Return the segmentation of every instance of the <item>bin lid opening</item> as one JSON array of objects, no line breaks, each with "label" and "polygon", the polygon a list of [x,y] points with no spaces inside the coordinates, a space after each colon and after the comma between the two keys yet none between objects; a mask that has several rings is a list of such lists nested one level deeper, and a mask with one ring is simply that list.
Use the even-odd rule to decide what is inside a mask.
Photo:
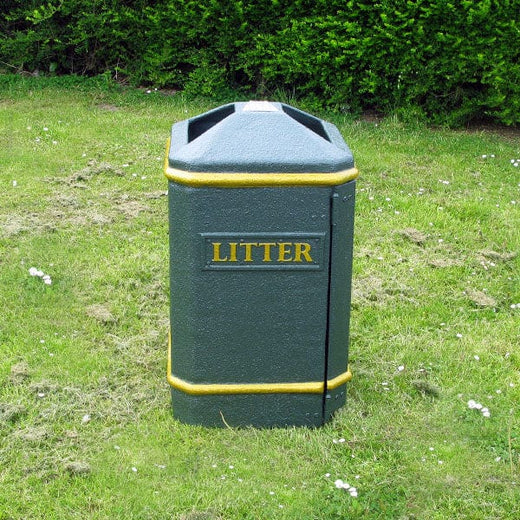
[{"label": "bin lid opening", "polygon": [[235,112],[235,104],[228,104],[189,120],[188,129],[188,143],[193,141],[214,126]]},{"label": "bin lid opening", "polygon": [[293,108],[287,105],[282,105],[282,110],[290,117],[327,141],[331,142],[329,135],[326,132],[324,128],[321,120],[308,114]]}]

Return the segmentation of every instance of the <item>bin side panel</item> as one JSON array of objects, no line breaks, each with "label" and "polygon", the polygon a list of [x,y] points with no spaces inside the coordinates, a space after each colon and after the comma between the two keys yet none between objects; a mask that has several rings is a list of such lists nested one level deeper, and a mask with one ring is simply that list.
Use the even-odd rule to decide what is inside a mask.
[{"label": "bin side panel", "polygon": [[[327,380],[331,380],[346,370],[348,362],[349,332],[353,246],[355,195],[355,180],[336,187],[332,199],[332,233],[331,266],[330,301],[327,361]],[[325,393],[324,416],[325,421],[341,406],[345,403],[345,384]]]}]

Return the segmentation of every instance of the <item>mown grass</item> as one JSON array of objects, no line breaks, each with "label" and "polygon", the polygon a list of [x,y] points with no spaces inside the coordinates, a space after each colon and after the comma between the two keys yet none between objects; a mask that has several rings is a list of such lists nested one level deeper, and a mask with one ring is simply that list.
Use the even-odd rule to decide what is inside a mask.
[{"label": "mown grass", "polygon": [[[58,81],[4,77],[0,83],[0,179],[2,190],[0,205],[0,519],[146,518],[211,519],[329,518],[412,519],[512,519],[520,517],[520,389],[520,260],[520,169],[509,161],[520,158],[519,134],[487,130],[466,132],[405,126],[394,120],[371,122],[343,120],[330,114],[354,152],[361,173],[357,194],[350,360],[355,379],[348,386],[347,405],[321,429],[207,429],[179,424],[171,417],[169,389],[165,377],[168,318],[168,229],[166,181],[162,174],[164,146],[172,123],[211,108],[207,103],[188,103],[179,95],[169,96],[70,79]],[[345,480],[358,489],[357,498],[334,486],[335,479]],[[28,273],[33,266],[51,275],[51,286]],[[490,418],[467,406],[471,398],[490,410]]]}]

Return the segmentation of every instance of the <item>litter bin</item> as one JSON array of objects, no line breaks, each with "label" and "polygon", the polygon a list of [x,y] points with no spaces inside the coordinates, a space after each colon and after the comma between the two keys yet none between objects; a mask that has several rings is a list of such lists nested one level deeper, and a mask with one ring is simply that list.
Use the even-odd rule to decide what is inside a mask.
[{"label": "litter bin", "polygon": [[346,382],[352,377],[348,367],[349,324],[356,168],[351,152],[335,126],[285,104],[253,101],[229,104],[173,125],[168,146],[165,173],[168,179],[170,246],[170,338],[167,375],[171,390],[174,417],[186,423],[210,426],[321,426],[345,401]]}]

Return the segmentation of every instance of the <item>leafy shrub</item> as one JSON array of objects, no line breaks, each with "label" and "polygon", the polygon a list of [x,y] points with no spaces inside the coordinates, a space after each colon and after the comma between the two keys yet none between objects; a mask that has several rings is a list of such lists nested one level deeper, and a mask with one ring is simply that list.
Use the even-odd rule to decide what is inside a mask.
[{"label": "leafy shrub", "polygon": [[305,98],[307,104],[349,112],[374,109],[389,113],[421,113],[431,122],[459,125],[475,119],[486,118],[508,124],[520,123],[520,29],[518,19],[520,0],[380,0],[376,2],[365,0],[210,0],[203,2],[192,0],[4,0],[4,16],[0,21],[0,59],[5,69],[94,75],[109,71],[115,77],[137,84],[183,88],[193,94],[216,96],[233,88],[239,88],[259,96],[271,97],[282,90],[297,98]]}]

